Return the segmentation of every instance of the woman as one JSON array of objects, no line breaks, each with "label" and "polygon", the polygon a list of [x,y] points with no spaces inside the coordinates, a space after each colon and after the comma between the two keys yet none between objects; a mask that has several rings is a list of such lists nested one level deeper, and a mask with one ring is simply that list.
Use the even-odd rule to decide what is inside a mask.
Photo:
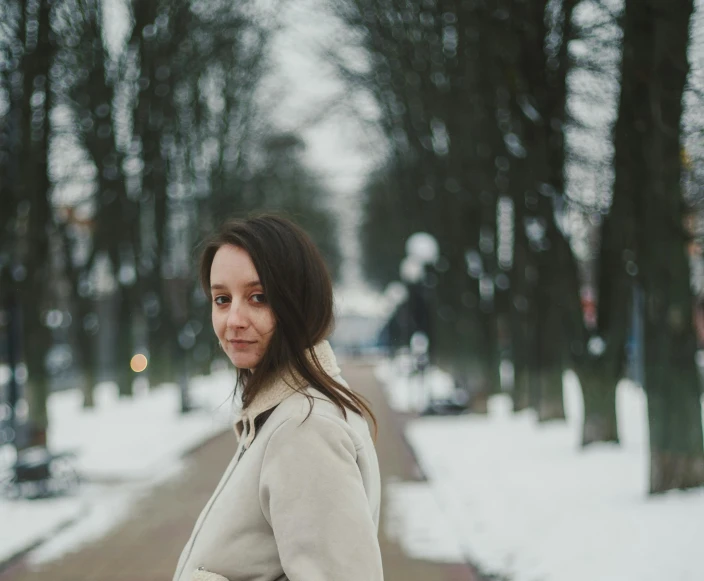
[{"label": "woman", "polygon": [[365,415],[375,422],[368,405],[343,382],[333,352],[325,339],[333,324],[331,280],[320,254],[306,233],[289,221],[275,216],[229,222],[205,248],[201,261],[201,283],[211,300],[213,328],[221,347],[237,369],[243,405],[242,417],[235,427],[240,440],[238,450],[198,520],[179,561],[173,581],[377,581],[383,578],[377,534],[380,504],[380,478],[377,458]]}]

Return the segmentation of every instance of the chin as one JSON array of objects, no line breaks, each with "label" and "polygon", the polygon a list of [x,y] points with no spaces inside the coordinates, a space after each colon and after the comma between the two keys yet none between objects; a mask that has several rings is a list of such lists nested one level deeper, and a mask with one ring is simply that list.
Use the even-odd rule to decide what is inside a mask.
[{"label": "chin", "polygon": [[236,356],[231,359],[234,366],[240,369],[251,369],[255,367],[258,363],[260,358],[249,356]]}]

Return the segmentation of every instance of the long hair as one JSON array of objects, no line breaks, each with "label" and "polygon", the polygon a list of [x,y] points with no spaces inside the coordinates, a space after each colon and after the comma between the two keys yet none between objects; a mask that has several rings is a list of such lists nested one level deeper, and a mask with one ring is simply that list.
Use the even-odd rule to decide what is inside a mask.
[{"label": "long hair", "polygon": [[[286,218],[273,215],[260,215],[253,218],[230,220],[205,244],[200,261],[200,281],[206,295],[210,296],[210,272],[214,257],[220,246],[229,245],[241,248],[249,254],[275,318],[275,329],[267,350],[254,370],[238,369],[237,387],[242,389],[242,402],[246,408],[269,380],[288,370],[295,371],[312,387],[329,398],[341,411],[346,419],[348,410],[370,417],[376,431],[377,423],[368,403],[360,396],[328,375],[323,369],[312,348],[328,336],[334,326],[332,282],[327,268],[319,251],[305,231]],[[313,400],[309,397],[312,412]]]}]

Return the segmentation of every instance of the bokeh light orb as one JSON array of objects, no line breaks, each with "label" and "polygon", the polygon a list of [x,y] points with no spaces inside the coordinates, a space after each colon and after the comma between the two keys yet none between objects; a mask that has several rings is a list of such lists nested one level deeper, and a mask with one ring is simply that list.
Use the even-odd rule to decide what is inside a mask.
[{"label": "bokeh light orb", "polygon": [[437,240],[431,234],[424,232],[416,232],[409,237],[406,242],[406,252],[409,257],[412,257],[422,263],[429,264],[435,263],[439,257],[439,246]]},{"label": "bokeh light orb", "polygon": [[141,354],[137,354],[132,357],[130,364],[132,371],[139,373],[144,371],[147,367],[148,361],[145,355]]}]

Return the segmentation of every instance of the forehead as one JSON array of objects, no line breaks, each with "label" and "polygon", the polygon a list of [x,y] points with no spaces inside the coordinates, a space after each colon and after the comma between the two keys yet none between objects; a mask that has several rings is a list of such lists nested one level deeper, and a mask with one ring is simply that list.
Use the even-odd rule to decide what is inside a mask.
[{"label": "forehead", "polygon": [[258,274],[248,253],[242,248],[231,245],[224,245],[218,249],[213,259],[210,276],[211,280],[211,285],[220,284],[234,284],[250,282],[258,279]]}]

